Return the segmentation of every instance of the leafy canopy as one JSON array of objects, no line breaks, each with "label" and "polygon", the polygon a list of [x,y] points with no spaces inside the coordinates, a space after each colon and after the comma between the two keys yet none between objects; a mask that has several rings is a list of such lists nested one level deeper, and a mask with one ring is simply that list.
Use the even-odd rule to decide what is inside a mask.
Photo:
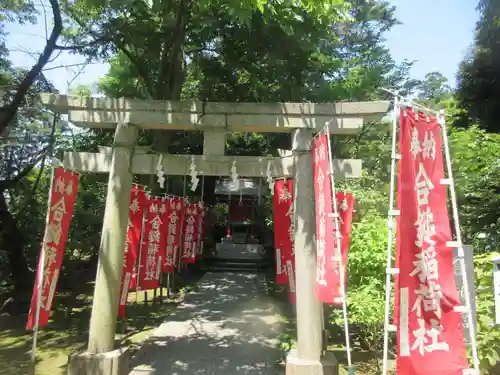
[{"label": "leafy canopy", "polygon": [[[498,120],[498,109],[500,105],[500,19],[500,0],[480,0],[478,8],[481,15],[476,27],[475,40],[470,52],[461,65],[457,79],[458,83],[458,99],[465,110],[470,123],[477,123],[481,128],[491,132],[500,132],[500,124]],[[462,125],[467,126],[467,119],[462,122]]]}]

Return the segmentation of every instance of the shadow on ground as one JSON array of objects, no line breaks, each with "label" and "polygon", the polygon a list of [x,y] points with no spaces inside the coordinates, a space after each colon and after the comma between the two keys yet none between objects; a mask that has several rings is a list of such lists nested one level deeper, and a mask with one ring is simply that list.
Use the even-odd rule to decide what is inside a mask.
[{"label": "shadow on ground", "polygon": [[185,375],[223,375],[228,374],[271,375],[283,373],[283,369],[278,363],[281,353],[276,345],[283,328],[283,324],[280,314],[280,308],[266,292],[265,276],[261,274],[229,273],[208,273],[198,284],[196,291],[189,294],[183,304],[179,306],[157,330],[149,342],[144,345],[134,358],[132,375],[154,374]]},{"label": "shadow on ground", "polygon": [[[35,370],[30,362],[30,354],[32,343],[32,333],[25,330],[27,316],[0,316],[0,374],[11,375],[22,375],[36,373],[36,375],[61,375],[66,372],[67,356],[73,351],[85,346],[88,336],[89,322],[93,289],[93,283],[88,283],[88,287],[78,298],[68,317],[67,292],[59,292],[56,296],[51,314],[51,319],[48,325],[40,329],[38,337],[37,364]],[[177,286],[181,288],[180,292],[172,294],[170,299],[164,298],[161,302],[158,294],[155,300],[152,291],[148,292],[148,305],[144,305],[144,292],[139,293],[138,303],[135,303],[134,292],[130,297],[132,302],[127,305],[127,320],[118,323],[116,339],[117,346],[135,343],[147,337],[170,313],[179,303],[182,299],[182,294],[190,289],[200,278],[202,274],[185,272],[177,281]]]}]

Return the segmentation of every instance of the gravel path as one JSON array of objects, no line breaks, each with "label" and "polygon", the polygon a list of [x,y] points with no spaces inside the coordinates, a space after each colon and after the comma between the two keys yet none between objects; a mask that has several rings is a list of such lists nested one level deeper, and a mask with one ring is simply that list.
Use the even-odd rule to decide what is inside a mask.
[{"label": "gravel path", "polygon": [[133,363],[134,368],[130,375],[253,375],[276,375],[284,373],[283,368],[276,363],[280,358],[280,352],[276,347],[277,339],[283,328],[278,308],[266,294],[264,288],[264,275],[241,273],[207,273],[198,284],[198,290],[189,294],[183,304],[177,308],[157,330],[152,338],[145,344],[134,358]]}]

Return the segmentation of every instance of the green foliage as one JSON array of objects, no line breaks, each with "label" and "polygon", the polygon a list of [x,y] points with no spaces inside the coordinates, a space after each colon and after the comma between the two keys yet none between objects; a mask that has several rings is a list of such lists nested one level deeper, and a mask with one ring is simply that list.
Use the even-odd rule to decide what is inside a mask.
[{"label": "green foliage", "polygon": [[[262,34],[262,29],[273,30],[274,40],[294,35],[305,22],[310,43],[319,35],[331,34],[330,22],[342,22],[348,18],[349,4],[341,0],[316,0],[298,1],[284,0],[268,2],[253,0],[238,2],[232,0],[204,1],[183,1],[175,2],[160,0],[150,2],[134,1],[134,11],[130,12],[130,2],[93,0],[65,1],[64,6],[70,16],[66,37],[76,44],[84,44],[78,51],[95,58],[113,57],[110,73],[103,83],[103,88],[108,95],[122,90],[126,96],[147,97],[158,99],[178,99],[182,91],[194,91],[182,89],[186,78],[199,79],[203,73],[200,69],[199,61],[221,53],[220,44],[231,38],[234,33],[240,31],[245,33],[242,37],[253,44],[253,49],[248,50],[248,54],[258,58],[256,46],[266,47],[270,54],[278,54],[284,49],[283,55],[290,52],[287,43],[276,44],[277,48],[271,48],[262,40],[248,33]],[[272,62],[277,63],[287,62],[285,58]],[[232,50],[241,56],[241,48]],[[299,37],[290,37],[291,42]]]},{"label": "green foliage", "polygon": [[36,19],[37,12],[35,8],[34,2],[30,0],[3,0],[0,4],[0,22],[10,21],[11,22],[25,23],[26,22],[34,23]]},{"label": "green foliage", "polygon": [[497,249],[496,245],[500,240],[500,135],[488,133],[474,126],[466,130],[452,128],[449,137],[450,148],[452,152],[452,159],[457,191],[457,199],[460,212],[461,226],[464,242],[473,244],[475,252],[491,251]]},{"label": "green foliage", "polygon": [[227,139],[226,144],[226,154],[231,155],[266,156],[270,150],[268,138],[262,134],[258,133],[231,133]]},{"label": "green foliage", "polygon": [[[372,214],[367,214],[353,225],[353,231],[351,237],[351,241],[349,259],[349,286],[353,288],[361,287],[367,285],[376,289],[383,286],[387,248],[387,218],[380,215]],[[358,205],[365,204],[362,200]]]},{"label": "green foliage", "polygon": [[[102,221],[107,184],[106,176],[99,176],[81,175],[80,183],[65,254],[66,258],[64,264],[66,271],[72,267],[71,261],[88,260],[96,256],[99,246]],[[24,235],[24,248],[27,260],[32,265],[36,264],[40,249],[40,244],[43,237],[47,208],[47,203],[50,178],[50,168],[45,168],[43,172],[36,169],[25,179],[20,182],[16,187],[17,194],[11,196],[10,206],[12,215],[18,219],[18,227]],[[31,196],[26,191],[35,191]],[[37,188],[33,189],[35,183]]]},{"label": "green foliage", "polygon": [[286,353],[295,348],[296,348],[296,338],[294,333],[286,332],[281,334],[280,334],[278,338],[278,348],[281,352]]},{"label": "green foliage", "polygon": [[10,76],[11,64],[8,58],[8,51],[5,42],[6,34],[4,30],[4,24],[7,22],[16,22],[22,24],[28,22],[34,23],[35,21],[37,12],[32,1],[20,0],[2,0],[0,3],[0,104],[3,95],[2,90],[6,87],[8,88],[11,83],[6,78]]},{"label": "green foliage", "polygon": [[[110,70],[101,83],[101,89],[108,96],[117,96],[165,99],[182,97],[216,101],[328,101],[346,99],[364,100],[376,97],[378,86],[399,87],[406,81],[410,64],[406,62],[400,65],[394,63],[383,43],[382,34],[396,24],[394,9],[386,1],[358,0],[343,4],[339,1],[330,1],[337,5],[325,24],[317,6],[313,12],[304,13],[300,10],[312,2],[297,2],[295,7],[290,8],[287,1],[267,2],[264,12],[250,12],[243,18],[236,15],[249,4],[207,1],[177,9],[178,4],[162,1],[154,2],[150,9],[145,3],[138,4],[135,12],[124,17],[119,15],[127,9],[125,3],[82,0],[65,6],[76,21],[74,34],[88,37],[87,23],[93,25],[92,33],[99,41],[79,50],[90,56],[112,56]],[[350,22],[344,22],[349,6]],[[177,21],[182,22],[179,29],[173,29]],[[177,48],[182,50],[182,56],[176,56]],[[163,33],[172,38],[162,38]]]},{"label": "green foliage", "polygon": [[452,91],[448,83],[448,79],[438,72],[432,72],[427,74],[422,82],[416,87],[418,91],[417,97],[419,102],[424,105],[430,108],[434,108],[438,107],[447,99],[452,96]]},{"label": "green foliage", "polygon": [[257,15],[253,17],[249,26],[223,22],[216,24],[210,36],[214,41],[214,53],[194,56],[193,64],[199,67],[200,96],[209,100],[235,101],[299,101],[328,102],[336,100],[368,100],[378,96],[377,88],[381,86],[398,87],[405,81],[409,66],[405,63],[396,65],[383,45],[382,32],[391,28],[396,22],[393,15],[394,9],[384,2],[363,1],[352,1],[353,22],[346,24],[323,25],[310,15],[299,22],[290,23],[293,32],[284,31],[280,19],[271,19]]},{"label": "green foliage", "polygon": [[494,323],[495,319],[495,309],[493,285],[493,272],[491,259],[495,256],[499,255],[497,252],[488,254],[476,255],[474,258],[476,289],[477,293],[476,301],[477,305],[477,345],[479,350],[480,366],[483,374],[497,374],[500,366],[500,331]]},{"label": "green foliage", "polygon": [[[368,350],[379,350],[383,336],[383,326],[385,306],[384,302],[385,290],[385,269],[387,249],[387,219],[375,213],[369,213],[353,224],[348,260],[348,275],[347,288],[348,292],[349,324],[353,327],[357,327],[356,333],[360,344]],[[341,310],[333,310],[332,319],[337,325],[342,326],[343,319]],[[362,199],[357,201],[357,206],[362,206],[364,203]]]},{"label": "green foliage", "polygon": [[465,126],[478,123],[481,128],[491,132],[500,132],[497,109],[500,103],[500,86],[498,85],[500,68],[500,23],[498,15],[500,14],[500,0],[480,0],[478,9],[481,15],[476,27],[474,46],[461,65],[458,77],[458,98],[462,107],[468,112],[461,124]]}]

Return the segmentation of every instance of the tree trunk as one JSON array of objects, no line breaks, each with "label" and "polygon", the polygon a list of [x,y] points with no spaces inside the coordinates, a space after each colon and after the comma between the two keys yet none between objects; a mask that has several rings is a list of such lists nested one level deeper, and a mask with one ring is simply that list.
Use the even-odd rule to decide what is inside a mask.
[{"label": "tree trunk", "polygon": [[26,310],[29,305],[29,300],[33,285],[33,274],[29,267],[27,260],[24,253],[24,237],[22,233],[18,228],[16,220],[10,212],[3,192],[0,192],[0,249],[6,252],[10,274],[14,287],[13,292],[13,296],[16,306],[22,311]]},{"label": "tree trunk", "polygon": [[60,6],[58,0],[49,0],[52,8],[52,12],[54,23],[51,33],[42,52],[39,57],[35,65],[28,71],[26,75],[16,88],[15,95],[10,103],[0,108],[0,134],[2,134],[7,128],[10,123],[15,117],[19,108],[22,104],[28,91],[37,77],[42,71],[46,64],[48,63],[53,52],[56,48],[57,41],[62,31],[63,27]]},{"label": "tree trunk", "polygon": [[[184,48],[186,40],[186,26],[189,15],[191,1],[187,0],[179,0],[175,27],[172,31],[172,38],[168,40],[164,43],[156,85],[153,99],[160,100],[180,100],[182,88],[185,79],[186,59]],[[172,138],[175,134],[175,131],[165,130],[153,132],[153,150],[160,152],[167,152]]]}]

